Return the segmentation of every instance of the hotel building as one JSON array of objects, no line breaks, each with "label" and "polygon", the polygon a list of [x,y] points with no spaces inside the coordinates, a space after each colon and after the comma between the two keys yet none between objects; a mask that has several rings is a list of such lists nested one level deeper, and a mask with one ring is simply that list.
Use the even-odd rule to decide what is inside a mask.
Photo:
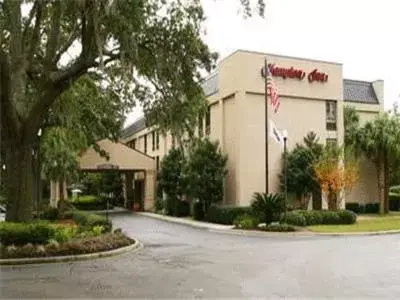
[{"label": "hotel building", "polygon": [[[248,205],[254,192],[264,192],[266,179],[265,162],[266,143],[265,138],[265,94],[264,63],[266,58],[279,94],[280,103],[279,110],[275,114],[269,102],[268,117],[280,130],[286,129],[288,133],[287,146],[289,151],[311,131],[316,133],[320,142],[344,144],[344,106],[352,106],[359,112],[361,123],[374,119],[383,109],[383,80],[377,80],[372,82],[344,79],[342,63],[330,62],[239,50],[220,61],[215,72],[205,80],[203,86],[209,105],[209,110],[199,131],[213,140],[218,140],[222,149],[228,156],[228,173],[225,184],[224,203],[236,205]],[[145,119],[141,118],[124,130],[120,141],[135,149],[155,158],[155,168],[159,168],[159,163],[172,146],[172,136],[160,136],[153,128],[146,127]],[[360,175],[359,182],[345,197],[345,201],[363,203],[378,202],[378,192],[375,168],[368,160],[362,159],[360,166]],[[282,171],[282,147],[269,136],[268,145],[268,181],[270,192],[280,191],[279,176]],[[326,201],[313,199],[310,204],[310,208],[326,208]]]}]

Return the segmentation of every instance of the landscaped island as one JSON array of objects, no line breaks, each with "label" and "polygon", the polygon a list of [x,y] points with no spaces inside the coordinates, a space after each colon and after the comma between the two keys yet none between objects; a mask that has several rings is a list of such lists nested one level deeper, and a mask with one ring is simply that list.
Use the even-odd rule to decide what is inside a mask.
[{"label": "landscaped island", "polygon": [[22,258],[45,257],[75,255],[107,251],[119,248],[133,244],[135,241],[122,233],[120,229],[112,230],[112,223],[103,216],[75,210],[60,213],[58,209],[53,208],[48,210],[44,213],[32,223],[24,223],[0,222],[0,255],[2,259],[13,258]]}]

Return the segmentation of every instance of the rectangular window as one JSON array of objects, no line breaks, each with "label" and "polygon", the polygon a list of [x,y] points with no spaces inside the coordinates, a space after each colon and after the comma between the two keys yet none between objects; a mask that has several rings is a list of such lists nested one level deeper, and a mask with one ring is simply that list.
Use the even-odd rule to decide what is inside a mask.
[{"label": "rectangular window", "polygon": [[210,133],[211,127],[210,129],[211,123],[210,125],[211,121],[211,113],[210,106],[208,106],[206,114],[205,123],[206,129],[205,127],[206,133],[206,135],[209,135]]},{"label": "rectangular window", "polygon": [[159,137],[159,133],[157,130],[156,135],[156,150],[159,150],[159,143],[160,145]]},{"label": "rectangular window", "polygon": [[155,138],[155,131],[152,131],[152,151],[156,150],[155,149],[155,143],[156,145]]},{"label": "rectangular window", "polygon": [[337,105],[336,101],[326,101],[326,129],[332,131],[336,131],[337,129]]},{"label": "rectangular window", "polygon": [[335,138],[327,138],[326,141],[326,145],[329,147],[336,146],[337,144],[337,139]]},{"label": "rectangular window", "polygon": [[160,164],[159,157],[160,156],[156,156],[156,171],[160,170],[159,169]]},{"label": "rectangular window", "polygon": [[132,149],[136,149],[136,137],[132,142]]},{"label": "rectangular window", "polygon": [[199,137],[202,137],[203,135],[203,117],[201,113],[198,118],[198,133]]},{"label": "rectangular window", "polygon": [[144,137],[144,153],[147,153],[147,134],[145,134]]}]

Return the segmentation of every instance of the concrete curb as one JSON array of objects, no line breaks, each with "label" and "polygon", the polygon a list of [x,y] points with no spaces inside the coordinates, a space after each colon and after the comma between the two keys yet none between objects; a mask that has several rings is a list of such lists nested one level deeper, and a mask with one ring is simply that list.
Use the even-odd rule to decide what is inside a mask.
[{"label": "concrete curb", "polygon": [[336,233],[322,233],[305,230],[304,231],[288,232],[272,232],[257,230],[246,230],[234,229],[234,225],[225,225],[215,224],[184,219],[162,215],[146,212],[137,212],[138,215],[140,215],[165,221],[178,224],[185,225],[197,228],[207,229],[211,232],[232,234],[237,235],[257,236],[280,237],[304,237],[339,236],[347,237],[360,236],[386,235],[395,234],[400,234],[400,230],[381,231],[371,232],[358,232]]},{"label": "concrete curb", "polygon": [[387,231],[383,231],[363,232],[357,232],[337,233],[325,233],[313,232],[309,231],[312,233],[319,236],[365,236],[384,235],[389,235],[400,234],[400,230],[389,230]]},{"label": "concrete curb", "polygon": [[324,237],[322,236],[331,237],[345,237],[368,236],[385,235],[389,235],[400,234],[400,230],[387,231],[365,232],[358,232],[336,233],[322,233],[310,231],[283,232],[274,232],[251,230],[245,230],[234,229],[230,230],[210,230],[210,231],[219,233],[223,233],[239,235],[256,236],[281,237],[289,237],[287,236],[296,237]]},{"label": "concrete curb", "polygon": [[48,257],[26,258],[1,259],[0,260],[0,265],[17,265],[32,264],[55,263],[62,262],[79,261],[100,258],[108,257],[123,254],[135,250],[142,248],[144,246],[137,240],[135,240],[134,244],[120,248],[118,248],[113,250],[100,252],[77,255],[59,256]]},{"label": "concrete curb", "polygon": [[183,219],[152,213],[144,212],[137,212],[136,214],[165,221],[178,224],[185,225],[197,228],[207,229],[214,230],[225,231],[233,229],[233,225],[225,225],[209,223],[205,222],[201,222],[193,220]]}]

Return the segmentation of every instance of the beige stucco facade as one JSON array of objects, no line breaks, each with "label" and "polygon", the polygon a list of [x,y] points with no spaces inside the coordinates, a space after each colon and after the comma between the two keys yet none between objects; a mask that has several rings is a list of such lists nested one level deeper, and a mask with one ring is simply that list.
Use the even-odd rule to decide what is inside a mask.
[{"label": "beige stucco facade", "polygon": [[[228,156],[228,174],[225,185],[225,204],[248,205],[254,192],[264,192],[266,179],[265,164],[266,151],[265,130],[265,80],[261,73],[265,60],[275,68],[285,68],[287,76],[283,78],[282,71],[276,70],[271,74],[279,93],[280,105],[278,112],[274,113],[268,101],[268,120],[272,120],[279,130],[287,129],[288,135],[287,146],[289,151],[298,143],[302,143],[305,135],[311,131],[316,133],[322,143],[334,139],[339,144],[343,144],[344,136],[343,109],[345,105],[353,106],[359,111],[362,122],[374,119],[383,108],[383,82],[379,80],[371,83],[355,81],[344,82],[342,65],[338,63],[320,61],[245,51],[237,51],[220,62],[215,73],[206,82],[205,90],[210,107],[210,138],[219,141],[222,149]],[[152,150],[152,128],[144,127],[125,137],[121,141],[161,160],[172,146],[171,136],[160,137],[159,148]],[[360,183],[346,195],[346,201],[357,202],[376,202],[377,188],[375,184],[374,173],[368,161],[362,161]],[[280,192],[279,175],[282,171],[282,146],[269,136],[268,143],[268,174],[269,192]],[[327,102],[336,107],[334,128],[327,125]],[[309,74],[319,72],[321,81],[309,80]],[[366,93],[365,99],[356,99],[361,90]],[[372,103],[373,92],[380,103]],[[144,149],[144,136],[147,136],[147,149]],[[292,74],[305,73],[297,77]],[[348,93],[350,99],[345,99]]]}]

